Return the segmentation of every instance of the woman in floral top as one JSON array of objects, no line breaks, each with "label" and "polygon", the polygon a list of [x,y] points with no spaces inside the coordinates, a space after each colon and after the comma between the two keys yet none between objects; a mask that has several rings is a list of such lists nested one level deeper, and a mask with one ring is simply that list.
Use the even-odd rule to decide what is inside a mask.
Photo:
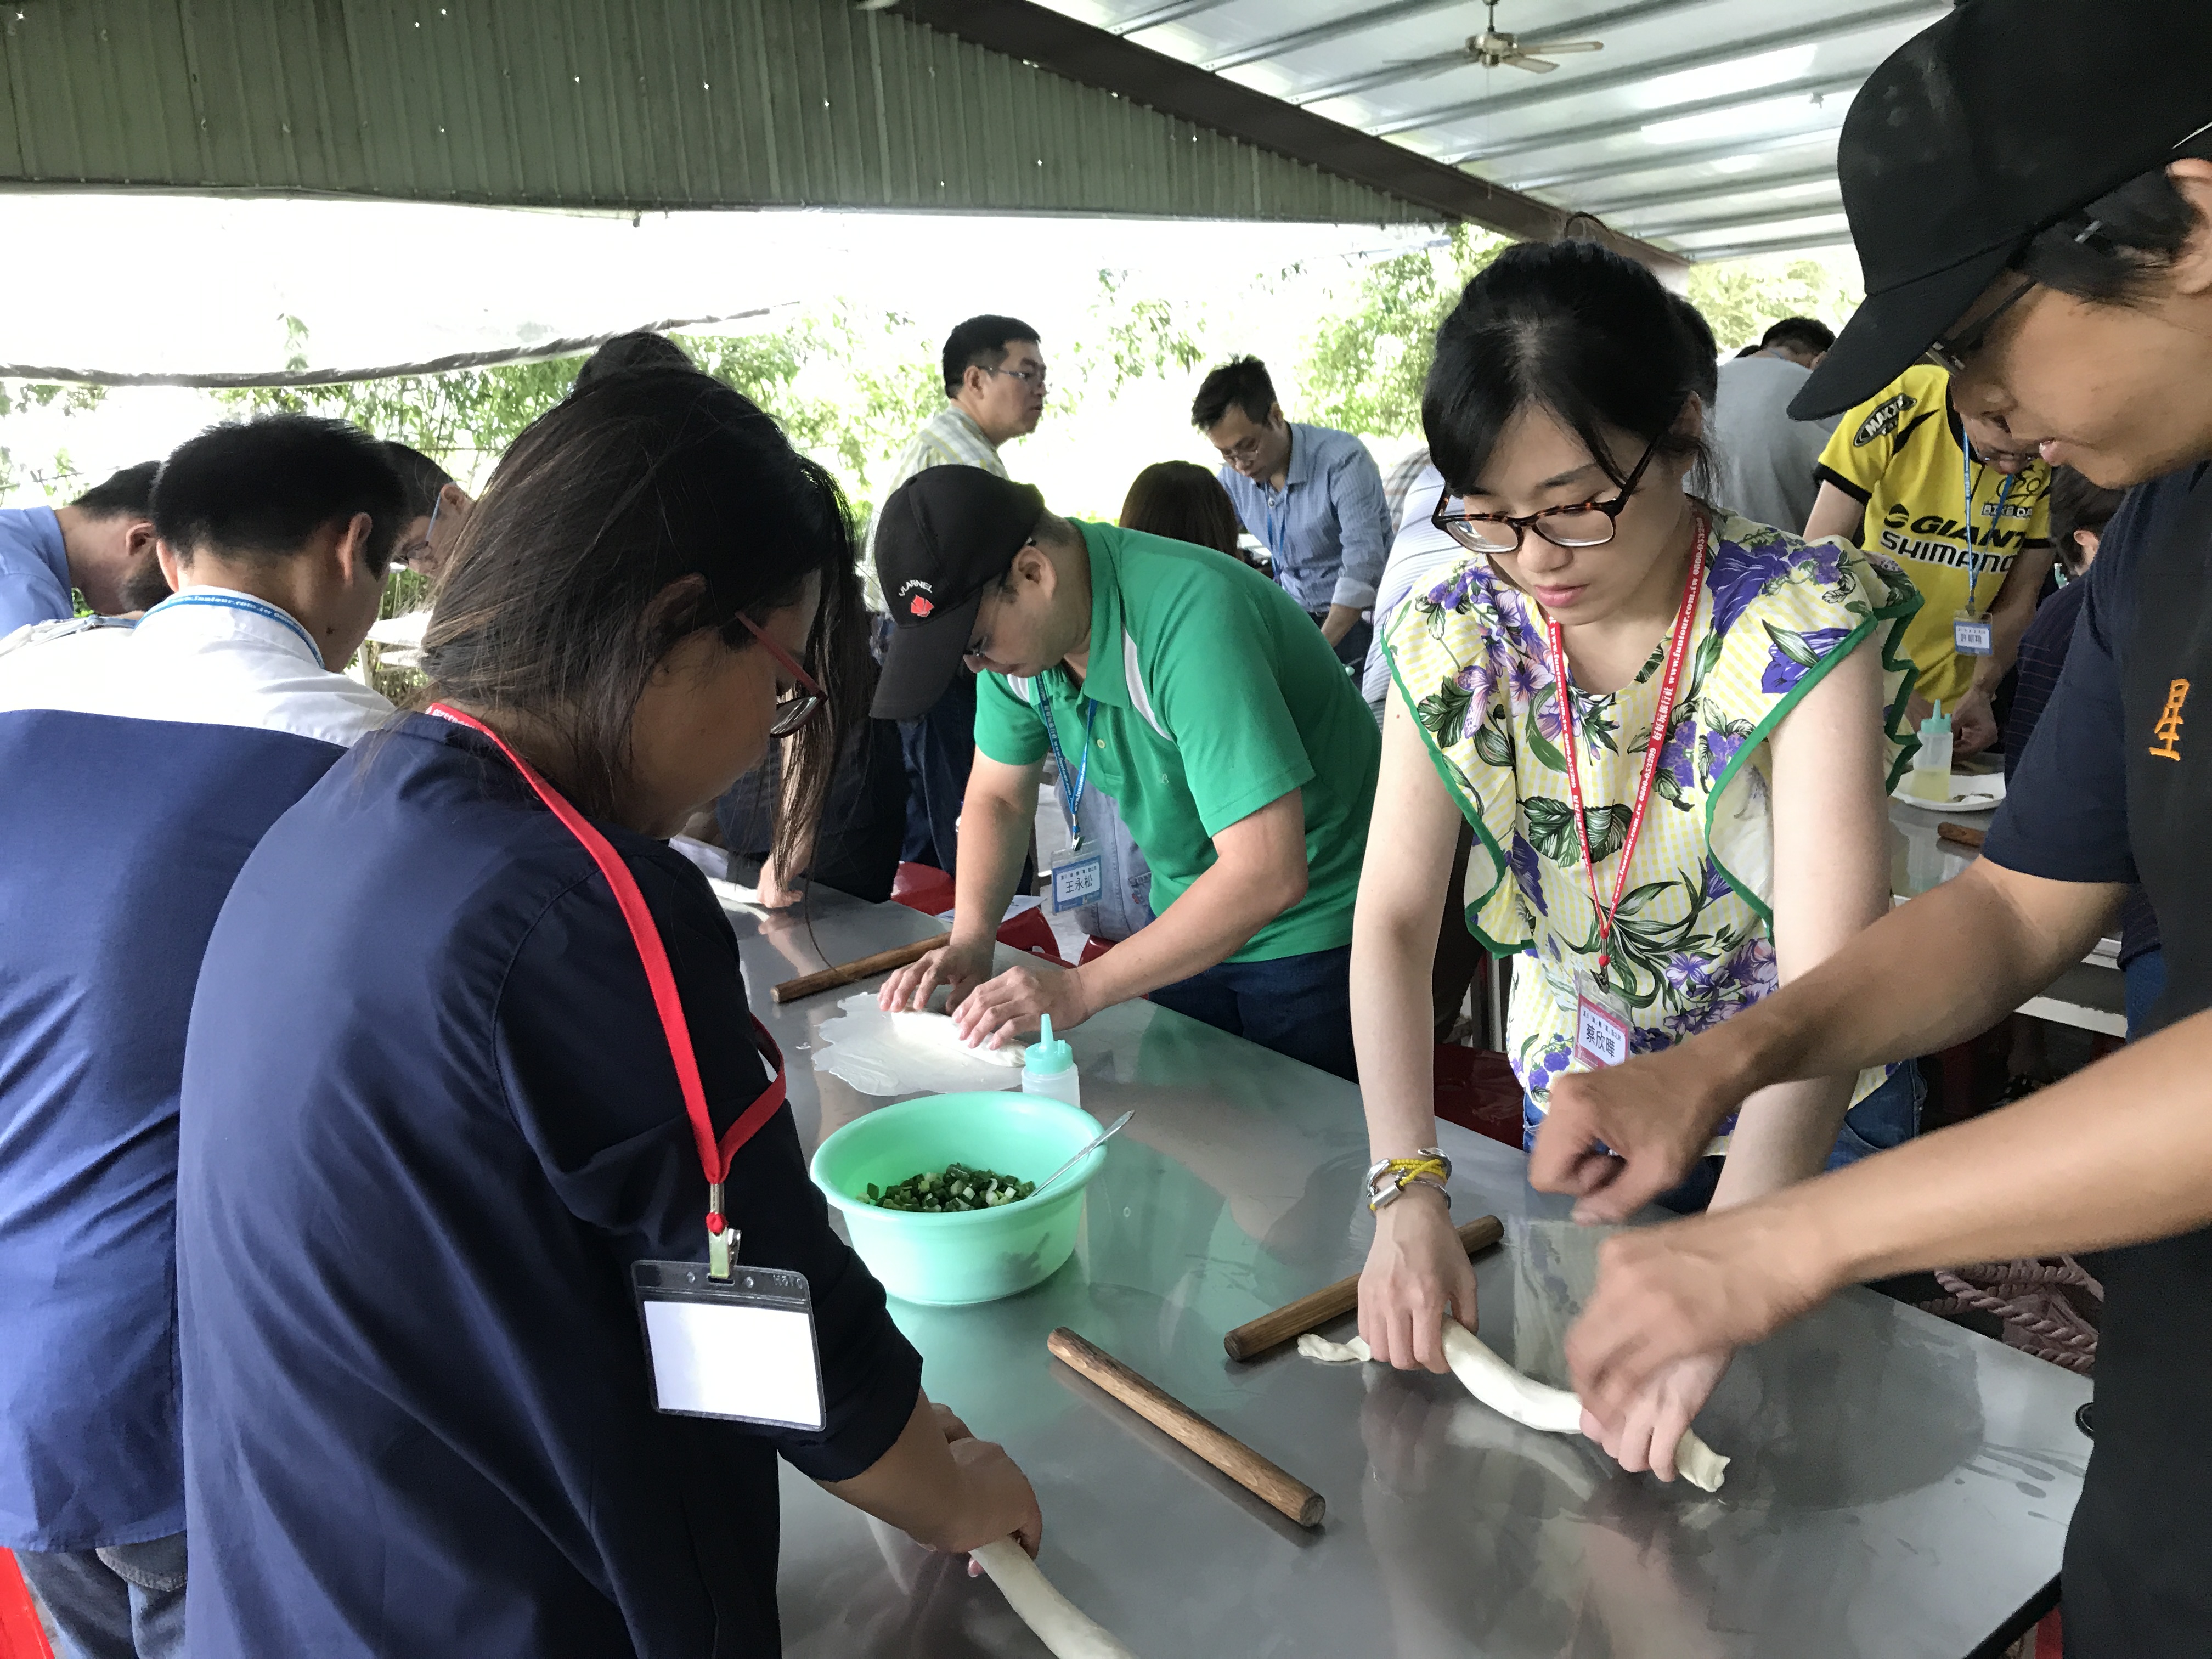
[{"label": "woman in floral top", "polygon": [[[1466,922],[1494,955],[1517,954],[1507,1042],[1533,1133],[1554,1077],[1614,1051],[1662,1048],[1719,1021],[1813,966],[1887,908],[1886,793],[1910,757],[1901,723],[1911,671],[1898,640],[1920,599],[1896,567],[1837,543],[1811,544],[1705,504],[1691,487],[1707,467],[1696,383],[1702,360],[1650,273],[1596,244],[1573,242],[1510,248],[1472,282],[1441,331],[1423,407],[1432,454],[1447,483],[1437,521],[1470,551],[1401,610],[1385,637],[1395,685],[1354,929],[1352,1014],[1374,1158],[1408,1158],[1435,1141],[1426,984],[1461,820],[1475,830],[1464,890]],[[1911,1132],[1915,1079],[1881,1072],[1766,1090],[1722,1134],[1715,1206],[1744,1201]],[[1361,1333],[1395,1364],[1442,1370],[1442,1316],[1474,1324],[1474,1278],[1437,1190],[1417,1182],[1381,1208],[1360,1293]],[[1628,1468],[1671,1469],[1672,1448],[1726,1365],[1717,1353],[1666,1376],[1607,1448]],[[1879,1092],[1893,1127],[1854,1135],[1845,1109]],[[1671,702],[1654,765],[1652,727]]]}]

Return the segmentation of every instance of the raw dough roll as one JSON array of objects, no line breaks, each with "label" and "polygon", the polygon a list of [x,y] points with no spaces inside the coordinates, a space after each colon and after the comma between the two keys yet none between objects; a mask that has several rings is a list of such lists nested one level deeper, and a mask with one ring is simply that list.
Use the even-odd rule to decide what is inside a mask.
[{"label": "raw dough roll", "polygon": [[1012,1068],[1024,1067],[1024,1051],[1018,1045],[975,1048],[961,1042],[949,1014],[911,1010],[893,1011],[890,1017],[894,1030],[900,1036],[930,1045],[973,1060]]},{"label": "raw dough roll", "polygon": [[[1580,1433],[1582,1407],[1574,1393],[1538,1383],[1516,1370],[1457,1322],[1447,1317],[1443,1323],[1443,1344],[1447,1361],[1457,1378],[1476,1399],[1517,1422],[1549,1433]],[[1675,1450],[1675,1468],[1685,1480],[1707,1492],[1720,1489],[1729,1459],[1713,1451],[1692,1430],[1686,1430]],[[1299,1352],[1329,1364],[1373,1360],[1372,1352],[1360,1337],[1340,1345],[1308,1333],[1298,1340]]]},{"label": "raw dough roll", "polygon": [[1058,1659],[1136,1659],[1132,1651],[1090,1619],[1051,1585],[1026,1551],[1009,1538],[986,1544],[972,1553],[973,1558],[993,1580],[1017,1614]]}]

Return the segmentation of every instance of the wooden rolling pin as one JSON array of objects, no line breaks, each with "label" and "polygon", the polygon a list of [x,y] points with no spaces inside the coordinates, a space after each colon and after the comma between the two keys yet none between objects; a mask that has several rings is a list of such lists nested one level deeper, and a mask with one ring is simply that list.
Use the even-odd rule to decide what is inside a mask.
[{"label": "wooden rolling pin", "polygon": [[1053,1354],[1185,1447],[1290,1519],[1306,1528],[1319,1527],[1326,1511],[1322,1496],[1164,1391],[1154,1383],[1066,1327],[1051,1333],[1047,1345]]},{"label": "wooden rolling pin", "polygon": [[1984,831],[1973,827],[1946,822],[1938,825],[1936,832],[1938,840],[1951,842],[1978,850],[1984,847]]},{"label": "wooden rolling pin", "polygon": [[907,965],[929,952],[950,944],[950,932],[789,980],[774,986],[771,993],[774,1002],[781,1005]]},{"label": "wooden rolling pin", "polygon": [[[1354,1274],[1247,1323],[1225,1334],[1224,1346],[1231,1359],[1248,1360],[1352,1311],[1357,1306],[1358,1278]],[[1456,1229],[1462,1245],[1470,1255],[1500,1242],[1503,1225],[1495,1216],[1482,1216]]]}]

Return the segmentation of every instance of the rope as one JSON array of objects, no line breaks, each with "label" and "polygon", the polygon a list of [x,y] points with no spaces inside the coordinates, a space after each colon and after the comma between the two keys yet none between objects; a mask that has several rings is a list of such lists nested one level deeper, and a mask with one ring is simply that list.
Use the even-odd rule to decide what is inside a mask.
[{"label": "rope", "polygon": [[2098,1343],[2097,1330],[2062,1292],[2068,1288],[2084,1290],[2101,1306],[2104,1294],[2100,1283],[2069,1256],[2051,1260],[2024,1260],[1936,1270],[1934,1277],[1949,1296],[1917,1304],[1924,1311],[1949,1318],[1971,1310],[1996,1316],[2019,1334],[2014,1345],[2037,1358],[2084,1374],[2093,1370]]}]

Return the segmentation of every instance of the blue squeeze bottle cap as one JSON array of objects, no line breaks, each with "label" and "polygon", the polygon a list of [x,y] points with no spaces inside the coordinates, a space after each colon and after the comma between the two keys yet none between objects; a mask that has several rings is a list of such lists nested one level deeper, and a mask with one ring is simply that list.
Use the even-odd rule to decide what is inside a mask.
[{"label": "blue squeeze bottle cap", "polygon": [[1052,1076],[1072,1070],[1073,1066],[1072,1046],[1065,1041],[1054,1039],[1051,1020],[1048,1014],[1042,1017],[1040,1041],[1024,1049],[1024,1064],[1027,1070],[1038,1076]]}]

